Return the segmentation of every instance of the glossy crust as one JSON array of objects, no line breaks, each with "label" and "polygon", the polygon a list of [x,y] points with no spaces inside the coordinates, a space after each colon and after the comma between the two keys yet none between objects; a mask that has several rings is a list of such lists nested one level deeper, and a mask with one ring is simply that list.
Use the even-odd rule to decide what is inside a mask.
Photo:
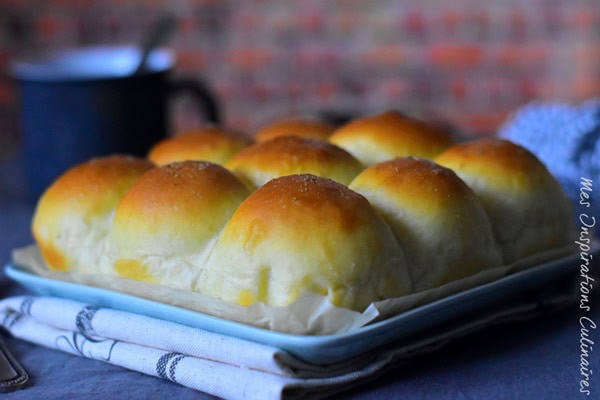
[{"label": "glossy crust", "polygon": [[404,115],[395,111],[388,111],[377,115],[356,119],[340,127],[329,137],[329,141],[347,150],[366,166],[398,157],[414,156],[427,159],[431,159],[453,144],[453,140],[449,133],[434,125]]},{"label": "glossy crust", "polygon": [[189,290],[203,262],[204,253],[244,198],[249,194],[243,183],[227,170],[216,164],[197,161],[186,161],[155,168],[140,178],[121,201],[117,209],[110,238],[111,259],[116,273],[120,276]]},{"label": "glossy crust", "polygon": [[43,256],[50,268],[63,271],[98,272],[100,268],[97,261],[104,248],[105,239],[111,227],[113,215],[117,204],[129,188],[147,171],[155,166],[146,159],[117,155],[93,159],[73,167],[57,179],[43,194],[37,204],[32,223],[32,233],[41,250]]},{"label": "glossy crust", "polygon": [[257,188],[274,178],[287,175],[307,173],[335,180],[346,185],[363,169],[363,165],[350,154],[344,150],[324,140],[291,136],[282,136],[263,142],[259,142],[241,151],[224,165],[233,172],[251,188]]},{"label": "glossy crust", "polygon": [[390,229],[363,196],[332,180],[305,174],[282,177],[272,180],[250,195],[237,210],[225,227],[210,256],[205,273],[197,282],[196,290],[229,302],[245,305],[261,302],[271,306],[286,306],[306,292],[312,292],[327,296],[334,305],[362,311],[372,301],[409,294],[411,284],[403,254]]},{"label": "glossy crust", "polygon": [[476,273],[488,268],[502,265],[502,253],[496,242],[486,213],[478,198],[455,173],[430,161],[416,158],[399,158],[373,165],[364,171],[351,183],[350,188],[365,196],[383,217],[390,227],[405,252],[411,268],[415,291],[426,290]]},{"label": "glossy crust", "polygon": [[321,121],[305,118],[290,118],[288,119],[279,120],[264,127],[255,134],[255,139],[260,142],[270,140],[276,137],[283,136],[294,136],[311,138],[324,139],[328,138],[336,128],[332,125]]},{"label": "glossy crust", "polygon": [[178,162],[190,160],[203,161],[207,161],[219,164],[223,164],[242,149],[250,145],[253,141],[249,138],[233,133],[221,128],[215,127],[206,127],[201,129],[181,133],[172,137],[167,138],[154,145],[148,154],[148,158],[157,165],[165,165],[174,162]]},{"label": "glossy crust", "polygon": [[538,252],[568,244],[572,218],[571,206],[559,183],[549,172],[543,163],[523,147],[503,139],[489,138],[456,145],[436,157],[436,162],[454,170],[471,188],[480,198],[490,218],[496,238],[503,249],[505,263],[511,263],[521,258]]}]

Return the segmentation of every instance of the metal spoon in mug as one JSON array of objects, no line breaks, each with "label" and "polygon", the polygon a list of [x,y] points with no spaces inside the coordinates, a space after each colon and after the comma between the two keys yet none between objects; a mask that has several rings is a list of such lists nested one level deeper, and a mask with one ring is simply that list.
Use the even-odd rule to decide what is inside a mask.
[{"label": "metal spoon in mug", "polygon": [[26,371],[8,350],[1,336],[0,337],[0,392],[9,392],[20,388],[27,384],[29,377]]},{"label": "metal spoon in mug", "polygon": [[141,47],[141,56],[138,64],[134,70],[134,75],[138,75],[143,73],[148,70],[148,64],[147,66],[148,59],[152,51],[158,47],[161,43],[165,42],[174,31],[177,25],[177,20],[175,16],[170,14],[163,14],[150,30],[144,38]]}]

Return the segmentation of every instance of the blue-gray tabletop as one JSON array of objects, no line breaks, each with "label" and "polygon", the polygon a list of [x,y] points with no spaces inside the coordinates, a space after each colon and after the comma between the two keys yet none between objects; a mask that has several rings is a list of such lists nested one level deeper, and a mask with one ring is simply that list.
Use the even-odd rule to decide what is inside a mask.
[{"label": "blue-gray tabletop", "polygon": [[[589,385],[590,395],[580,392],[580,381],[584,378],[580,372],[582,362],[580,313],[577,306],[539,318],[492,327],[466,336],[429,355],[420,357],[407,365],[389,370],[384,375],[335,397],[350,399],[527,399],[600,399],[600,347],[591,349],[588,368],[593,371]],[[1,396],[6,399],[143,399],[166,398],[189,399],[208,399],[213,397],[169,382],[101,362],[65,354],[10,337],[6,332],[1,332],[8,346],[30,374],[31,383],[27,388]],[[29,226],[34,205],[27,201],[23,184],[25,180],[20,157],[16,155],[0,162],[0,261],[3,265],[9,260],[12,249],[32,242]],[[27,294],[25,290],[2,274],[0,280],[0,297]],[[600,288],[595,288],[590,317],[596,324],[600,324]],[[600,329],[590,329],[590,340],[600,344]],[[593,265],[595,277],[600,269],[599,259]]]}]

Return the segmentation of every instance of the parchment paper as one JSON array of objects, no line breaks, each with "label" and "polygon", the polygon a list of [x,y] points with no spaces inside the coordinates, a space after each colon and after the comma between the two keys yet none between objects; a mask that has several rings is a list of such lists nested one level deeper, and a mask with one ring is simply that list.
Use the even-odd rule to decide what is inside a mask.
[{"label": "parchment paper", "polygon": [[281,332],[306,335],[317,335],[334,334],[358,328],[374,321],[383,319],[448,296],[490,282],[519,271],[575,253],[573,246],[551,250],[520,260],[512,265],[489,269],[466,278],[454,281],[439,287],[405,296],[373,303],[362,313],[334,306],[323,296],[307,292],[288,307],[270,307],[260,303],[247,307],[227,303],[199,293],[178,290],[155,284],[149,284],[122,278],[116,275],[71,273],[50,270],[44,261],[37,245],[31,245],[13,251],[13,260],[16,265],[42,277],[108,289],[167,304],[259,327]]}]

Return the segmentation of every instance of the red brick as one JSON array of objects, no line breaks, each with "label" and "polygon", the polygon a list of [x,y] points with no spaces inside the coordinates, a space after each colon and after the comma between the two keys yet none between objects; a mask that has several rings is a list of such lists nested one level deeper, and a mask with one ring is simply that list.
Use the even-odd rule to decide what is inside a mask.
[{"label": "red brick", "polygon": [[498,129],[510,114],[511,110],[506,110],[504,111],[491,111],[471,114],[465,117],[462,123],[465,126],[470,130],[481,135],[490,135],[496,133]]},{"label": "red brick", "polygon": [[468,86],[466,81],[461,80],[457,80],[450,83],[450,90],[454,97],[458,100],[462,100],[466,98],[468,93]]},{"label": "red brick", "polygon": [[307,14],[303,14],[299,16],[298,20],[300,28],[305,31],[312,32],[318,31],[322,27],[323,23],[323,19],[319,14],[313,13],[309,13]]},{"label": "red brick", "polygon": [[521,93],[521,97],[526,100],[534,99],[538,97],[540,93],[539,86],[538,82],[532,79],[524,79],[519,82],[519,89]]},{"label": "red brick", "polygon": [[182,70],[189,71],[193,71],[202,70],[205,65],[205,58],[204,54],[200,51],[194,50],[179,50],[177,53],[177,67]]},{"label": "red brick", "polygon": [[331,99],[336,92],[336,89],[334,84],[330,82],[323,82],[319,84],[318,84],[316,89],[316,93],[318,97],[322,100],[327,100]]},{"label": "red brick", "polygon": [[395,66],[403,63],[407,60],[406,50],[398,45],[382,45],[380,46],[372,47],[363,53],[363,60],[370,64],[386,66]]},{"label": "red brick", "polygon": [[255,100],[263,101],[271,97],[272,95],[272,89],[267,86],[267,85],[263,83],[254,84],[251,90],[253,96]]},{"label": "red brick", "polygon": [[524,38],[526,35],[528,25],[528,21],[526,16],[523,12],[519,11],[514,11],[509,14],[509,23],[511,36],[514,38]]},{"label": "red brick", "polygon": [[600,96],[600,77],[578,77],[574,82],[571,92],[574,96],[573,100],[582,100]]},{"label": "red brick", "polygon": [[596,9],[589,7],[590,8],[578,9],[570,13],[569,13],[563,17],[564,22],[568,23],[569,28],[573,28],[583,30],[594,28],[596,24],[600,23],[600,12]]},{"label": "red brick", "polygon": [[425,32],[426,26],[425,20],[422,13],[413,11],[407,13],[404,19],[404,24],[408,32],[414,35],[421,35]]},{"label": "red brick", "polygon": [[334,68],[338,62],[338,53],[326,49],[318,48],[305,48],[304,49],[300,49],[292,55],[298,65],[304,68],[310,68],[314,67],[319,68]]},{"label": "red brick", "polygon": [[270,51],[262,49],[253,49],[250,48],[246,49],[242,49],[232,50],[228,52],[227,59],[236,67],[246,70],[253,70],[264,66],[272,62],[273,55]]},{"label": "red brick", "polygon": [[458,12],[453,10],[443,12],[441,20],[444,27],[447,32],[451,33],[455,32],[459,25],[464,19],[462,14]]},{"label": "red brick", "polygon": [[546,61],[550,51],[548,46],[544,43],[538,43],[536,44],[510,44],[498,49],[492,53],[492,61],[501,65],[508,66],[517,66],[530,65],[536,63],[542,63]]},{"label": "red brick", "polygon": [[575,61],[578,63],[590,65],[596,67],[600,65],[600,45],[595,42],[591,42],[586,45],[581,45],[574,49],[575,53]]},{"label": "red brick", "polygon": [[190,17],[183,17],[185,18],[180,18],[178,24],[178,29],[181,34],[185,36],[192,35],[195,31],[197,28],[197,21],[194,19]]},{"label": "red brick", "polygon": [[459,67],[464,68],[473,67],[479,64],[482,60],[483,50],[480,46],[461,44],[445,44],[431,47],[428,51],[430,61],[441,66],[448,67]]}]

